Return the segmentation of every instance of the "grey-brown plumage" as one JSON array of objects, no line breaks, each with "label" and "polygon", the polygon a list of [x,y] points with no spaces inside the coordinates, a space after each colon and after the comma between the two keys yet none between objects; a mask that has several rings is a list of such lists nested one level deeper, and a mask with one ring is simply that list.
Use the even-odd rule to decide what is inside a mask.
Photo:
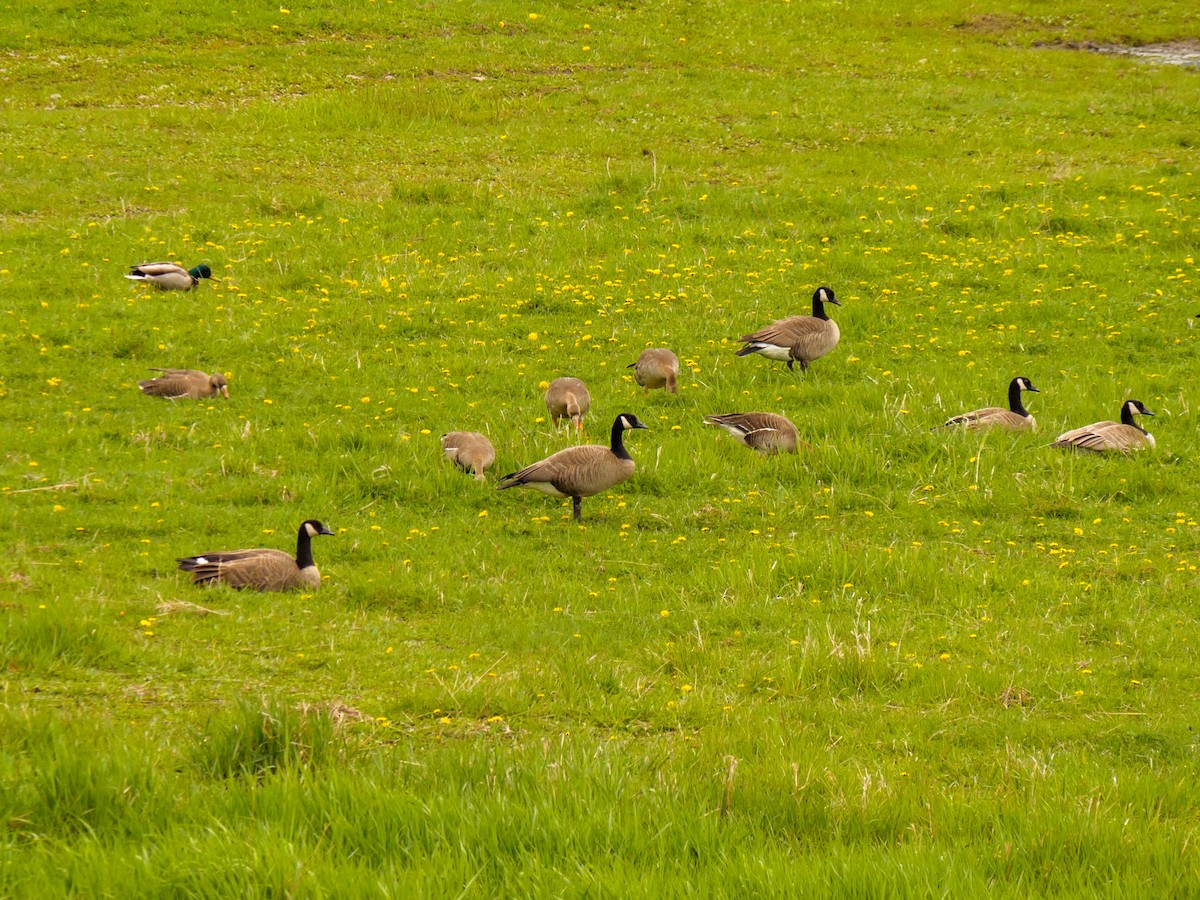
[{"label": "grey-brown plumage", "polygon": [[515,473],[503,476],[498,485],[499,489],[521,486],[528,486],[552,496],[572,498],[574,520],[581,521],[581,498],[600,493],[626,480],[634,473],[636,466],[623,444],[623,433],[627,430],[648,428],[634,414],[625,413],[615,417],[609,446],[585,445],[564,449]]},{"label": "grey-brown plumage", "polygon": [[485,470],[495,461],[495,451],[493,445],[485,435],[475,432],[454,431],[442,435],[441,440],[446,456],[460,469],[469,473],[473,473],[476,480],[481,481],[485,480]]},{"label": "grey-brown plumage", "polygon": [[300,525],[295,558],[281,550],[263,548],[202,554],[177,560],[179,569],[191,573],[194,584],[224,583],[234,588],[272,592],[296,589],[315,590],[320,587],[321,578],[312,556],[311,538],[318,535],[333,535],[332,531],[318,520],[308,520]]},{"label": "grey-brown plumage", "polygon": [[820,287],[813,294],[811,316],[794,316],[777,321],[766,327],[738,339],[746,344],[736,355],[743,356],[756,353],[773,360],[786,361],[791,371],[794,362],[800,362],[802,371],[806,371],[810,363],[832,351],[840,341],[840,332],[836,323],[828,317],[825,307],[826,302],[841,306],[830,287]]},{"label": "grey-brown plumage", "polygon": [[1134,415],[1154,415],[1139,400],[1131,399],[1122,404],[1120,422],[1102,421],[1066,432],[1049,446],[1093,453],[1117,452],[1126,454],[1136,450],[1155,447],[1154,437],[1135,423]]},{"label": "grey-brown plumage", "polygon": [[946,421],[942,427],[961,427],[973,430],[981,430],[994,428],[1013,431],[1036,431],[1036,420],[1023,406],[1022,391],[1040,392],[1027,377],[1019,376],[1011,380],[1008,390],[1009,408],[991,407],[976,410],[953,417]]},{"label": "grey-brown plumage", "polygon": [[229,394],[227,380],[223,374],[219,373],[208,374],[198,370],[165,368],[151,369],[163,373],[155,378],[139,381],[138,385],[144,394],[169,399],[202,399],[215,396],[219,394],[228,399]]},{"label": "grey-brown plumage", "polygon": [[784,416],[766,412],[707,415],[704,422],[721,428],[745,445],[761,453],[795,452],[801,443],[796,426]]},{"label": "grey-brown plumage", "polygon": [[577,431],[582,429],[582,421],[590,407],[590,394],[586,385],[582,380],[572,377],[559,377],[550,383],[545,394],[545,402],[555,427],[561,420],[569,418],[574,422]]},{"label": "grey-brown plumage", "polygon": [[194,289],[202,279],[219,280],[212,276],[211,268],[206,264],[200,264],[188,270],[174,263],[161,262],[134,265],[125,277],[131,280],[153,284],[159,290],[176,290],[185,291]]},{"label": "grey-brown plumage", "polygon": [[671,350],[664,348],[649,348],[642,351],[637,361],[626,368],[635,368],[634,378],[637,384],[643,386],[645,395],[652,389],[664,388],[668,393],[677,393],[677,378],[679,370],[679,360]]}]

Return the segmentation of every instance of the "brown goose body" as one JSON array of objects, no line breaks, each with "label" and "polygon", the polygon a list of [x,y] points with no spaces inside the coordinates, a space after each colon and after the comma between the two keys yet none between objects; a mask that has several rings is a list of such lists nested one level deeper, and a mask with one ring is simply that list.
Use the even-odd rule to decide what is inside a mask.
[{"label": "brown goose body", "polygon": [[590,408],[590,394],[586,385],[582,380],[572,377],[560,377],[550,383],[545,394],[545,402],[550,415],[556,427],[561,420],[569,418],[574,422],[577,430],[581,430],[583,418]]},{"label": "brown goose body", "polygon": [[836,322],[829,318],[825,310],[826,302],[841,306],[831,289],[822,286],[814,293],[812,301],[813,314],[809,316],[794,316],[777,321],[766,327],[737,339],[746,345],[737,352],[738,357],[756,353],[773,360],[786,361],[790,370],[795,362],[800,362],[802,371],[806,371],[810,363],[832,351],[840,341],[840,332]]},{"label": "brown goose body", "polygon": [[474,474],[475,479],[481,481],[485,480],[485,470],[495,461],[495,451],[493,445],[485,435],[475,432],[453,431],[442,435],[441,440],[446,456],[461,470]]},{"label": "brown goose body", "polygon": [[1134,415],[1154,415],[1138,400],[1130,399],[1122,405],[1120,423],[1106,420],[1065,432],[1049,446],[1092,453],[1116,452],[1126,454],[1137,450],[1155,447],[1154,437],[1135,423]]},{"label": "brown goose body", "polygon": [[588,445],[566,448],[517,472],[504,476],[498,486],[500,490],[524,485],[555,497],[571,497],[573,501],[573,513],[576,521],[581,520],[581,498],[600,493],[626,480],[634,473],[636,466],[623,445],[624,430],[648,428],[632,414],[626,412],[614,419],[609,446]]},{"label": "brown goose body", "polygon": [[637,361],[626,368],[635,368],[634,378],[637,384],[641,385],[647,395],[650,389],[664,388],[668,393],[678,393],[677,378],[679,370],[679,360],[673,352],[666,348],[649,348],[642,351]]},{"label": "brown goose body", "polygon": [[271,592],[291,590],[315,590],[320,587],[321,578],[312,556],[311,538],[318,535],[330,535],[334,533],[317,520],[307,520],[300,526],[295,557],[278,549],[263,548],[209,553],[177,560],[179,569],[191,573],[194,584],[224,583],[234,588]]},{"label": "brown goose body", "polygon": [[202,279],[219,280],[212,277],[211,268],[205,264],[198,265],[189,270],[177,264],[165,262],[156,262],[132,266],[125,277],[131,280],[153,284],[157,289],[186,291],[194,289]]},{"label": "brown goose body", "polygon": [[182,369],[152,369],[164,373],[152,379],[139,381],[138,385],[144,394],[169,399],[203,399],[220,394],[227,399],[229,395],[227,381],[224,375],[216,372],[210,375],[198,370]]},{"label": "brown goose body", "polygon": [[783,452],[791,453],[796,451],[801,444],[796,426],[784,416],[766,412],[707,415],[704,422],[721,428],[746,446],[764,454]]},{"label": "brown goose body", "polygon": [[1008,396],[1009,400],[1009,408],[993,407],[976,410],[953,417],[945,422],[942,427],[961,427],[972,430],[999,429],[1014,431],[1036,431],[1036,421],[1024,407],[1021,396],[1023,391],[1040,392],[1027,377],[1019,376],[1010,381]]}]

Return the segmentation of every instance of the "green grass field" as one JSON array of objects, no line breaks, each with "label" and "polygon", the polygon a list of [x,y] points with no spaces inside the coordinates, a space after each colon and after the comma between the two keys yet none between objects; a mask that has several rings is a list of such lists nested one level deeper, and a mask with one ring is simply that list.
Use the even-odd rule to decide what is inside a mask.
[{"label": "green grass field", "polygon": [[[0,342],[0,525],[0,897],[805,896],[1187,897],[1200,895],[1197,415],[1200,211],[1196,70],[1070,49],[1196,37],[1193,4],[1124,5],[775,2],[536,4],[457,2],[231,6],[182,0],[169,10],[115,0],[50,5],[0,0]],[[569,373],[592,387],[585,440],[605,443],[614,415],[631,411],[652,427],[627,437],[639,471],[571,519],[570,502],[473,481],[443,460],[438,435],[457,428],[490,434],[500,476],[575,441],[546,418],[544,384]],[[313,544],[325,582],[318,593],[262,594],[192,587],[175,557],[251,545],[293,549],[297,525],[318,517],[337,533]],[[761,357],[735,358],[739,335],[807,308],[820,284],[837,291],[841,345],[802,375]],[[1047,447],[1062,430],[1116,415],[1129,396],[1147,404],[1158,449],[1127,458],[1076,457]],[[702,422],[704,414],[756,410],[788,414],[812,447],[794,456],[760,458]],[[1000,404],[1014,375],[1032,378],[1036,435],[931,432],[953,413]],[[141,396],[135,383],[158,365],[226,372],[231,399],[172,403]],[[122,278],[130,264],[159,259],[209,264],[220,280],[188,293],[158,293]],[[671,346],[685,364],[679,395],[643,394],[627,368],[645,346]]]}]

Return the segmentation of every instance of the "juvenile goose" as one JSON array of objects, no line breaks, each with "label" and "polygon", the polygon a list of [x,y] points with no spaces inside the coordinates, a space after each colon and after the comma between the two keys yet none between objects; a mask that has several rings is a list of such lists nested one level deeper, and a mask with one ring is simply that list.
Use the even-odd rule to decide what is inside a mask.
[{"label": "juvenile goose", "polygon": [[643,386],[644,394],[648,396],[650,389],[664,388],[669,393],[677,393],[677,379],[679,368],[679,360],[671,350],[664,348],[649,348],[642,351],[637,361],[626,368],[635,368],[634,378],[637,384]]},{"label": "juvenile goose", "polygon": [[135,281],[153,283],[159,290],[191,290],[197,286],[202,279],[219,280],[213,277],[211,269],[207,264],[200,264],[190,269],[186,269],[174,263],[158,262],[132,266],[126,278]]},{"label": "juvenile goose", "polygon": [[472,473],[477,481],[485,481],[485,470],[495,461],[495,451],[493,445],[485,435],[475,432],[454,431],[442,435],[441,440],[446,456],[462,471]]},{"label": "juvenile goose", "polygon": [[586,385],[581,379],[570,377],[560,377],[550,383],[545,394],[545,402],[553,422],[556,428],[560,420],[570,418],[575,424],[577,431],[582,430],[582,420],[590,407],[590,395]]},{"label": "juvenile goose", "polygon": [[145,395],[154,396],[170,399],[203,399],[219,394],[226,398],[230,397],[226,377],[220,373],[207,374],[201,371],[186,369],[156,368],[151,370],[164,373],[152,379],[138,381],[138,386]]},{"label": "juvenile goose", "polygon": [[1026,377],[1015,377],[1010,383],[1008,390],[1009,408],[989,407],[962,414],[951,418],[944,423],[943,428],[958,426],[973,430],[996,428],[1013,431],[1036,430],[1036,421],[1022,405],[1022,391],[1040,392]]},{"label": "juvenile goose", "polygon": [[193,584],[225,583],[235,588],[271,592],[299,589],[317,590],[322,580],[312,555],[311,538],[318,535],[333,535],[332,531],[318,520],[307,520],[300,525],[295,558],[278,549],[256,549],[211,553],[178,559],[178,569],[192,573]]},{"label": "juvenile goose", "polygon": [[830,287],[819,287],[812,296],[812,316],[794,316],[777,321],[767,327],[737,339],[747,344],[735,354],[742,357],[756,352],[772,360],[787,361],[789,370],[793,370],[793,363],[799,360],[802,371],[806,371],[810,363],[832,351],[838,344],[840,337],[838,326],[825,312],[825,303],[841,306]]},{"label": "juvenile goose", "polygon": [[575,521],[581,521],[581,499],[604,491],[628,479],[635,471],[635,463],[624,447],[623,434],[624,430],[649,428],[633,414],[625,413],[616,417],[612,426],[610,446],[584,445],[566,448],[517,472],[504,476],[498,485],[499,489],[521,486],[528,486],[555,497],[571,497],[573,501],[573,513]]},{"label": "juvenile goose", "polygon": [[784,416],[766,412],[707,415],[704,422],[721,428],[746,446],[765,454],[781,452],[794,453],[800,444],[796,426]]},{"label": "juvenile goose", "polygon": [[1134,418],[1136,414],[1154,416],[1139,400],[1129,399],[1121,406],[1121,422],[1103,421],[1069,431],[1061,435],[1050,446],[1089,452],[1100,453],[1112,451],[1125,453],[1144,448],[1156,446],[1153,436],[1136,424]]}]

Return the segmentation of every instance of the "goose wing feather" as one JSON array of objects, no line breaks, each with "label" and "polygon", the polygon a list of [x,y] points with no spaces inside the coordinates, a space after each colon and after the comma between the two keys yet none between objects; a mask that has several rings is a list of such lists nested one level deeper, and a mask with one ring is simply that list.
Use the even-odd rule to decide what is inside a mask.
[{"label": "goose wing feather", "polygon": [[238,589],[247,588],[266,591],[274,591],[311,584],[311,580],[303,577],[294,557],[282,550],[264,548],[256,549],[210,553],[178,560],[180,569],[192,573],[193,582],[199,584],[209,584],[220,581]]},{"label": "goose wing feather", "polygon": [[523,485],[547,485],[563,496],[591,496],[622,482],[632,475],[636,467],[633,459],[620,459],[607,447],[599,445],[584,445],[567,448],[502,479],[499,488],[505,488]]},{"label": "goose wing feather", "polygon": [[1031,430],[1035,427],[1033,417],[1028,415],[1024,417],[1008,409],[997,407],[991,407],[973,411],[952,417],[945,422],[943,427],[953,427],[958,426],[974,429],[995,427],[1010,430]]}]

